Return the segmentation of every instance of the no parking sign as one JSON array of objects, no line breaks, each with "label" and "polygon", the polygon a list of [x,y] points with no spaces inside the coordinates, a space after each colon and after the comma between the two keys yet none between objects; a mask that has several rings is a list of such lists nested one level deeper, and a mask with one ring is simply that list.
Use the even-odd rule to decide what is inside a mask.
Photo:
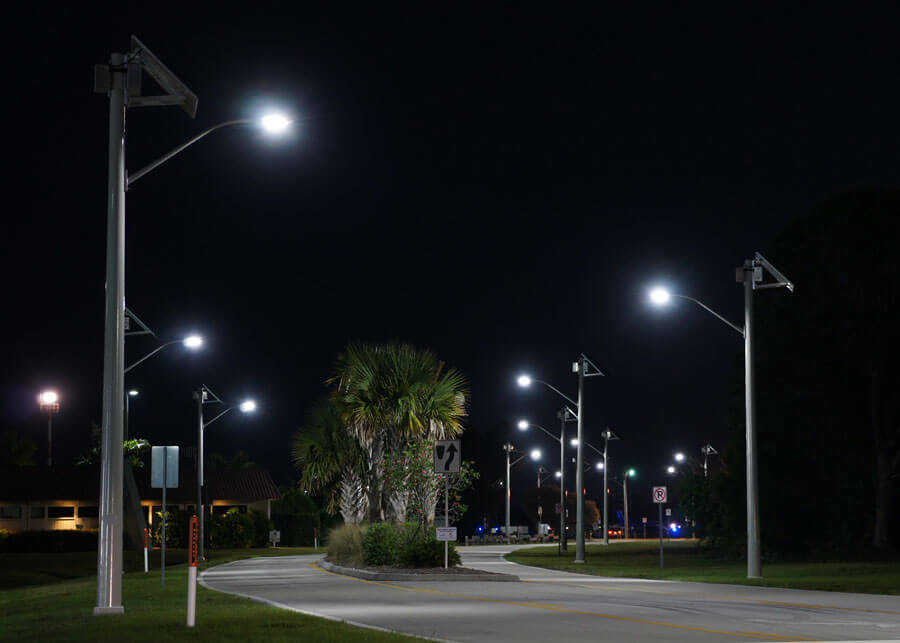
[{"label": "no parking sign", "polygon": [[657,487],[653,487],[652,492],[653,502],[657,504],[665,504],[667,501],[667,486],[659,486]]}]

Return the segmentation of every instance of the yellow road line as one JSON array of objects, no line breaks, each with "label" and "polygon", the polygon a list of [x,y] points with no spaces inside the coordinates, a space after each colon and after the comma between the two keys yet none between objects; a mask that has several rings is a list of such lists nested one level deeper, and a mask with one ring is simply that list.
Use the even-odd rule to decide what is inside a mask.
[{"label": "yellow road line", "polygon": [[582,584],[568,583],[564,581],[542,580],[529,580],[521,582],[554,584],[580,588],[588,588],[594,590],[612,590],[625,592],[644,593],[707,599],[720,601],[752,603],[764,605],[805,608],[810,609],[824,609],[892,615],[900,615],[899,611],[810,604],[747,598],[733,598],[691,593],[671,592],[661,590],[643,589],[614,585],[592,585],[588,583]]},{"label": "yellow road line", "polygon": [[791,636],[745,631],[737,632],[720,630],[655,621],[650,620],[575,609],[546,603],[511,601],[441,591],[433,589],[402,586],[380,581],[367,580],[336,573],[323,569],[314,563],[310,563],[311,567],[321,572],[364,583],[372,584],[399,590],[430,594],[462,599],[521,607],[527,607],[559,612],[599,617],[612,620],[673,628],[683,630],[742,637],[749,637],[763,640],[786,641],[813,641],[817,640]]}]

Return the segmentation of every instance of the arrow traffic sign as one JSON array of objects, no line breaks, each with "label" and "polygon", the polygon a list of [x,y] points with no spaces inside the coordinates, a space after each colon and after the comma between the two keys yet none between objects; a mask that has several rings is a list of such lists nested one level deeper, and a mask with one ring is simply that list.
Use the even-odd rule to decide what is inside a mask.
[{"label": "arrow traffic sign", "polygon": [[454,473],[459,473],[460,469],[461,455],[461,440],[437,440],[434,445],[434,472],[439,474]]}]

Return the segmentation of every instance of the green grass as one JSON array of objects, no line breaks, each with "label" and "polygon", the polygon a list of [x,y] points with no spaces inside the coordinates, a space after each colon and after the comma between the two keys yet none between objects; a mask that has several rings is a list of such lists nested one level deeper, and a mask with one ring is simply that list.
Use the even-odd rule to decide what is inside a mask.
[{"label": "green grass", "polygon": [[729,559],[699,548],[693,541],[666,542],[664,546],[665,569],[660,571],[658,541],[586,546],[585,564],[574,564],[574,545],[570,543],[570,551],[558,557],[555,548],[530,548],[515,551],[506,556],[509,560],[528,565],[601,576],[646,578],[718,583],[729,583],[801,589],[886,594],[900,594],[900,565],[896,559],[825,562],[795,561],[774,562],[763,565],[763,579],[746,579],[746,561]]},{"label": "green grass", "polygon": [[[150,574],[135,572],[125,574],[123,581],[124,616],[93,617],[92,609],[96,601],[95,554],[91,554],[92,574],[76,580],[61,580],[60,562],[45,554],[6,554],[0,562],[3,566],[13,557],[32,556],[48,558],[43,573],[53,581],[49,584],[0,590],[0,640],[44,641],[189,641],[204,640],[227,641],[360,641],[392,642],[417,640],[413,638],[353,627],[345,624],[282,610],[245,599],[198,587],[197,624],[192,630],[185,626],[187,569],[183,563],[166,568],[166,587],[160,587],[158,564]],[[212,565],[257,555],[287,555],[312,552],[311,548],[279,550],[230,550],[215,552]],[[68,559],[77,558],[72,568],[83,572],[87,561],[80,555],[67,554]]]}]

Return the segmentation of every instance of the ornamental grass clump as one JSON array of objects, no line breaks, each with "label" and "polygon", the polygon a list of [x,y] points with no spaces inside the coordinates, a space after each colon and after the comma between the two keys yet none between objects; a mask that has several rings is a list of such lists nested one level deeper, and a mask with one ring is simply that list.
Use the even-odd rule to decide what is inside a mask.
[{"label": "ornamental grass clump", "polygon": [[327,552],[330,561],[340,565],[351,566],[361,566],[364,561],[364,556],[362,542],[363,537],[361,528],[355,524],[344,524],[334,529],[329,532]]}]

